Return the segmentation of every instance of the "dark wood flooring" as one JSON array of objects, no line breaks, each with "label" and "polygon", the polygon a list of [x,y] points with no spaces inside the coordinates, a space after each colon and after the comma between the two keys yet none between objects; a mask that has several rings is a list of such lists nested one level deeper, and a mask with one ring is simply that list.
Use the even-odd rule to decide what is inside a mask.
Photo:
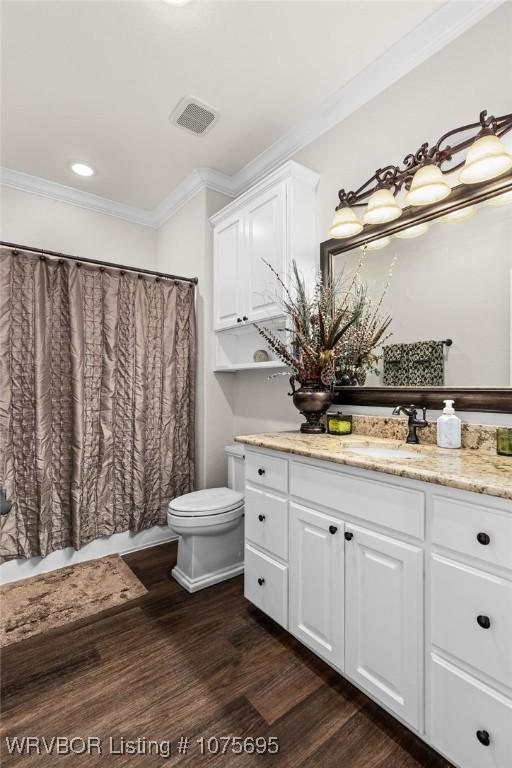
[{"label": "dark wood flooring", "polygon": [[[284,768],[420,768],[450,768],[449,764],[285,632],[244,600],[241,577],[190,596],[168,576],[176,555],[175,543],[128,555],[125,559],[150,592],[135,603],[5,649],[2,659],[2,766],[20,766],[125,766],[147,768],[166,766],[219,768],[260,765]],[[98,736],[103,739],[104,754],[9,756],[4,737],[18,735],[83,737]],[[196,739],[202,736],[278,737],[279,754],[212,755],[201,757]],[[172,753],[169,759],[156,755],[107,755],[109,736],[172,741]],[[188,754],[178,755],[175,742],[183,735],[192,741]]]}]

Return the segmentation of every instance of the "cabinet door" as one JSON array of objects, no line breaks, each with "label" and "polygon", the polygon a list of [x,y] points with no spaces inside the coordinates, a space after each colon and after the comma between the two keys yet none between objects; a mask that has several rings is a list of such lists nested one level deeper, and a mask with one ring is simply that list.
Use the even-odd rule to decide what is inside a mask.
[{"label": "cabinet door", "polygon": [[422,680],[423,595],[423,554],[421,549],[371,531],[347,523],[346,532],[347,539],[345,548],[346,568],[346,631],[345,672],[355,683],[415,728],[419,727]]},{"label": "cabinet door", "polygon": [[243,238],[243,219],[241,215],[237,215],[217,226],[214,233],[214,326],[216,330],[232,327],[239,325],[238,320],[245,313],[241,310],[246,301],[244,292],[246,280],[244,265]]},{"label": "cabinet door", "polygon": [[336,518],[292,503],[290,507],[289,607],[289,630],[301,641],[337,669],[343,671],[344,630],[344,523]]},{"label": "cabinet door", "polygon": [[247,207],[246,213],[247,262],[248,268],[248,304],[243,313],[252,321],[256,321],[282,314],[281,298],[283,292],[265,261],[272,266],[285,282],[288,280],[286,252],[286,184],[281,184],[254,199]]}]

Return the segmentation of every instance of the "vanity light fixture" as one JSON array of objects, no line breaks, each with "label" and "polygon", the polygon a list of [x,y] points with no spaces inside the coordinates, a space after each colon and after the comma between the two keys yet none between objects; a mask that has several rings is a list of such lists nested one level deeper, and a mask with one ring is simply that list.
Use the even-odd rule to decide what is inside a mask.
[{"label": "vanity light fixture", "polygon": [[486,201],[486,204],[492,206],[500,206],[512,203],[512,190],[508,191],[491,198]]},{"label": "vanity light fixture", "polygon": [[427,223],[423,222],[416,225],[413,225],[395,234],[395,237],[401,239],[411,239],[420,236],[428,231],[429,227]]},{"label": "vanity light fixture", "polygon": [[363,225],[358,218],[354,211],[349,207],[340,207],[336,209],[333,221],[329,230],[329,232],[333,238],[341,239],[350,237],[357,234],[363,229]]},{"label": "vanity light fixture", "polygon": [[393,194],[388,188],[381,188],[372,193],[368,201],[367,208],[363,216],[363,220],[365,224],[381,224],[395,220],[400,217],[402,213],[402,209],[395,199]]},{"label": "vanity light fixture", "polygon": [[374,251],[379,250],[387,246],[390,242],[390,237],[383,237],[370,242],[361,247],[361,250],[366,251]]},{"label": "vanity light fixture", "polygon": [[481,136],[475,140],[468,152],[464,166],[461,171],[459,179],[463,184],[471,184],[486,181],[502,175],[512,167],[512,155],[508,154],[499,138],[488,129],[484,129]]},{"label": "vanity light fixture", "polygon": [[[365,207],[362,219],[365,225],[377,227],[393,221],[403,215],[409,220],[414,220],[413,209],[440,203],[456,191],[460,201],[462,186],[452,187],[446,177],[460,171],[459,181],[465,184],[474,184],[487,181],[506,173],[512,168],[512,156],[501,143],[501,137],[512,130],[512,113],[496,117],[489,116],[485,109],[480,113],[478,122],[458,127],[443,134],[434,145],[424,142],[416,152],[406,155],[401,166],[389,165],[380,168],[356,190],[348,191],[342,188],[338,192],[339,201],[330,231],[332,238],[355,238],[354,248],[365,236],[357,237],[362,229],[362,224],[356,212],[357,208]],[[426,218],[431,219],[443,215],[443,206],[436,206],[435,210],[428,212]],[[402,208],[395,197],[403,191],[407,208]],[[376,229],[372,229],[368,236],[376,236]]]},{"label": "vanity light fixture", "polygon": [[450,194],[451,188],[444,178],[442,172],[438,166],[431,163],[428,163],[418,169],[415,174],[410,185],[410,189],[405,198],[405,202],[410,205],[417,206],[435,203],[444,199]]},{"label": "vanity light fixture", "polygon": [[90,177],[94,175],[95,171],[93,167],[85,163],[81,162],[73,162],[70,166],[73,173],[82,177]]},{"label": "vanity light fixture", "polygon": [[476,213],[477,209],[477,205],[471,205],[450,212],[440,217],[439,217],[438,221],[444,223],[448,223],[464,221],[469,219]]}]

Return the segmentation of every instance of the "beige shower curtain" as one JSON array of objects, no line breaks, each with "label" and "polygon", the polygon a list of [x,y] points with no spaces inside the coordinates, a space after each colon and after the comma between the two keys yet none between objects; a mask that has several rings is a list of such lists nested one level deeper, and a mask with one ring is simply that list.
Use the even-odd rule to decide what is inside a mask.
[{"label": "beige shower curtain", "polygon": [[193,284],[19,252],[2,248],[0,252],[0,484],[13,504],[11,510],[0,518],[0,556],[4,559],[42,555],[71,545],[77,549],[96,538],[127,530],[138,531],[166,521],[163,503],[194,488],[195,317]]}]

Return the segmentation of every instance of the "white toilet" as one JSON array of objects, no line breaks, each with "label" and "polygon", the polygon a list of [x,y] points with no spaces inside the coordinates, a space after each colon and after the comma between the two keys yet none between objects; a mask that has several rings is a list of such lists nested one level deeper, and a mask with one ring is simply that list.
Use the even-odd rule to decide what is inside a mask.
[{"label": "white toilet", "polygon": [[208,489],[194,492],[175,498],[169,503],[167,516],[169,526],[179,537],[177,563],[172,572],[173,578],[189,592],[194,592],[240,574],[244,569],[244,465],[243,446],[229,445],[224,448],[228,458],[228,487]]}]

